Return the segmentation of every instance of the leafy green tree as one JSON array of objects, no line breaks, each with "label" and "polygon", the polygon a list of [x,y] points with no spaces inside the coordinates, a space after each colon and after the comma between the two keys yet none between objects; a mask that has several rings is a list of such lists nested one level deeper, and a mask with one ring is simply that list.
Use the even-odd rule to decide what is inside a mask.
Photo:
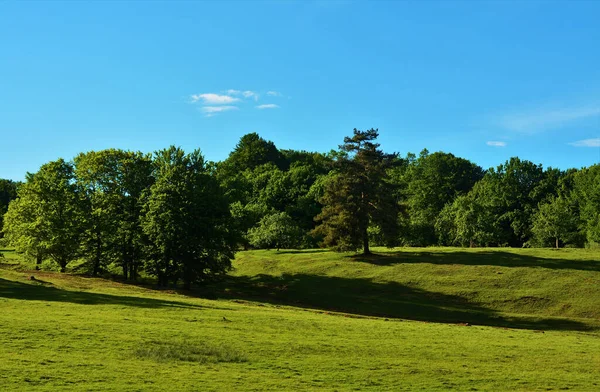
[{"label": "leafy green tree", "polygon": [[144,250],[147,240],[141,225],[143,202],[143,196],[149,189],[153,182],[152,172],[153,168],[151,155],[138,152],[127,151],[122,154],[118,165],[120,205],[119,223],[117,231],[116,256],[116,263],[120,265],[125,279],[136,280],[146,257]]},{"label": "leafy green tree", "polygon": [[502,228],[498,225],[497,214],[493,205],[485,204],[488,200],[479,199],[478,183],[470,194],[458,196],[451,204],[446,205],[437,218],[435,227],[441,242],[448,245],[473,246],[488,246],[492,244],[499,244],[503,243],[503,235]]},{"label": "leafy green tree", "polygon": [[407,157],[407,165],[403,167],[403,174],[395,179],[404,190],[404,197],[410,220],[409,229],[405,236],[405,242],[420,246],[431,245],[439,242],[435,230],[435,221],[445,205],[452,202],[457,196],[465,194],[471,190],[475,183],[483,177],[482,169],[468,160],[456,157],[452,154],[440,152],[430,154],[427,150],[423,150],[417,159],[413,156]]},{"label": "leafy green tree", "polygon": [[535,214],[533,220],[532,231],[539,244],[547,244],[549,240],[553,242],[557,250],[559,247],[559,241],[566,243],[577,237],[578,226],[579,220],[577,215],[573,213],[570,203],[565,199],[561,197],[554,197],[544,203],[540,204],[538,210]]},{"label": "leafy green tree", "polygon": [[232,229],[240,234],[239,238],[241,245],[247,250],[250,243],[248,236],[249,230],[256,226],[261,219],[268,214],[269,210],[266,205],[258,203],[249,203],[245,205],[238,201],[230,204],[230,209],[232,217]]},{"label": "leafy green tree", "polygon": [[73,166],[61,159],[43,165],[37,173],[33,174],[27,173],[26,181],[19,189],[18,198],[10,203],[6,218],[4,231],[10,243],[14,245],[18,251],[26,253],[36,258],[38,263],[48,257],[57,263],[63,273],[68,264],[79,256],[80,223],[82,218],[80,198],[74,183]]},{"label": "leafy green tree", "polygon": [[532,217],[536,210],[539,203],[549,196],[546,192],[540,191],[540,183],[544,187],[545,174],[541,165],[536,165],[529,161],[522,160],[514,157],[495,170],[491,169],[484,181],[489,181],[490,191],[486,195],[494,200],[491,204],[497,207],[499,214],[498,219],[504,231],[508,236],[507,241],[510,246],[521,246],[531,238]]},{"label": "leafy green tree", "polygon": [[301,242],[303,234],[301,230],[289,215],[284,212],[281,212],[268,215],[262,218],[257,227],[250,229],[248,236],[251,245],[257,248],[277,249],[284,248],[288,249],[298,247]]},{"label": "leafy green tree", "polygon": [[113,149],[79,154],[74,160],[76,180],[79,191],[82,196],[84,209],[82,237],[82,255],[88,259],[91,271],[95,275],[112,263],[120,264],[125,279],[135,279],[143,258],[143,232],[139,223],[141,212],[140,198],[144,190],[151,186],[151,157],[145,154]]},{"label": "leafy green tree", "polygon": [[573,175],[573,187],[572,198],[577,204],[579,211],[582,225],[581,229],[587,239],[588,243],[596,243],[600,242],[600,165],[594,165],[583,169]]},{"label": "leafy green tree", "polygon": [[94,276],[105,270],[115,252],[115,245],[120,216],[120,204],[118,167],[120,151],[116,150],[104,150],[97,152],[93,151],[79,154],[74,160],[76,181],[82,200],[83,208],[85,212],[82,216],[81,255],[87,259],[90,270]]},{"label": "leafy green tree", "polygon": [[192,284],[206,281],[223,274],[230,269],[238,236],[230,230],[231,216],[229,206],[226,198],[216,179],[210,173],[199,150],[189,154],[176,147],[171,147],[157,152],[154,159],[154,173],[155,181],[150,188],[145,201],[142,219],[142,227],[149,240],[149,254],[151,261],[148,266],[149,272],[156,275],[160,284],[166,286],[169,280],[176,282],[181,278],[187,290]]},{"label": "leafy green tree", "polygon": [[[46,257],[46,252],[44,238],[42,234],[45,229],[42,219],[37,218],[43,214],[39,211],[40,206],[35,195],[30,194],[24,197],[20,197],[10,202],[8,210],[5,216],[4,234],[6,239],[9,244],[15,247],[17,252],[23,253],[36,261],[36,269],[39,269],[43,261]],[[25,195],[28,191],[20,191]]]},{"label": "leafy green tree", "polygon": [[273,143],[262,138],[256,133],[250,133],[241,137],[235,148],[230,154],[227,159],[218,165],[218,172],[219,178],[222,182],[227,178],[236,177],[236,175],[247,170],[252,170],[264,164],[271,163],[282,170],[288,164],[283,156]]},{"label": "leafy green tree", "polygon": [[378,131],[374,129],[363,131],[354,129],[354,136],[344,138],[344,144],[340,146],[341,152],[334,163],[335,171],[330,176],[325,186],[324,193],[320,201],[324,207],[319,215],[315,218],[319,223],[314,232],[322,236],[325,245],[339,251],[363,249],[363,254],[370,254],[368,229],[371,225],[379,227],[389,245],[397,238],[398,203],[394,198],[393,188],[388,181],[388,170],[395,162],[395,154],[386,154],[379,150],[379,144],[374,142],[378,136]]}]

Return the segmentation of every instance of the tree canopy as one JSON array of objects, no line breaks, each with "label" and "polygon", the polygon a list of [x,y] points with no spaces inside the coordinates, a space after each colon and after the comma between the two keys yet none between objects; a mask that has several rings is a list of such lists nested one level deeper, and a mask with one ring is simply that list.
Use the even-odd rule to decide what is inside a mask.
[{"label": "tree canopy", "polygon": [[514,157],[495,167],[484,170],[468,160],[443,152],[398,155],[383,152],[377,142],[379,132],[375,128],[364,131],[355,129],[336,150],[324,153],[280,149],[255,133],[244,135],[226,159],[218,163],[206,162],[199,150],[188,153],[177,147],[170,147],[151,154],[113,149],[80,153],[71,162],[60,159],[42,165],[36,173],[28,173],[23,183],[0,179],[0,223],[2,239],[41,264],[46,261],[62,271],[74,269],[92,274],[121,273],[124,279],[136,280],[143,273],[156,276],[161,285],[183,282],[185,288],[220,277],[229,269],[235,251],[252,247],[269,249],[324,246],[340,251],[360,251],[369,254],[372,246],[419,246],[442,245],[465,246],[597,246],[600,242],[600,165],[563,171]]}]

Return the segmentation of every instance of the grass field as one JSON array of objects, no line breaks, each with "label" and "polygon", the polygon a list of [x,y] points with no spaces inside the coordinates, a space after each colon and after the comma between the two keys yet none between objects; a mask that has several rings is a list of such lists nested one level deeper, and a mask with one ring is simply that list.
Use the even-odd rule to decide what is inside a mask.
[{"label": "grass field", "polygon": [[369,258],[319,251],[255,251],[239,253],[231,276],[223,283],[189,295],[76,275],[28,271],[13,252],[6,252],[0,268],[0,390],[106,390],[123,391],[167,390],[178,391],[215,390],[448,390],[596,390],[600,389],[600,252],[591,250],[487,249],[426,248],[416,249],[376,250],[379,254]]}]

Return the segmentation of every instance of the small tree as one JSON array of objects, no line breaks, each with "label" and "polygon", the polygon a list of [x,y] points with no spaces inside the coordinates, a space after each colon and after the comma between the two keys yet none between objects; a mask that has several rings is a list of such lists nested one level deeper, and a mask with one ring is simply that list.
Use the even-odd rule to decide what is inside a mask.
[{"label": "small tree", "polygon": [[534,216],[533,221],[532,231],[536,239],[540,243],[547,243],[549,239],[554,241],[556,249],[559,249],[559,240],[563,242],[569,242],[577,233],[578,217],[574,214],[568,201],[561,197],[552,198],[548,201],[539,205],[538,210]]},{"label": "small tree", "polygon": [[292,248],[297,247],[300,243],[303,235],[302,231],[288,214],[284,212],[268,215],[261,219],[258,226],[249,230],[248,236],[251,245],[258,248],[275,248],[278,250],[281,248]]}]

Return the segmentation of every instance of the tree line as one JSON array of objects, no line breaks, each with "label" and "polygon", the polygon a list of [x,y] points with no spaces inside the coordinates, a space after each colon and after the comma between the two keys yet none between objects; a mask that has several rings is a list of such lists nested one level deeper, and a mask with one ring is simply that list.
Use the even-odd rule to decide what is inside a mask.
[{"label": "tree line", "polygon": [[188,153],[174,146],[151,154],[113,149],[81,153],[69,162],[61,159],[45,164],[35,173],[28,173],[23,184],[0,179],[0,229],[5,241],[40,264],[51,259],[63,272],[74,260],[79,268],[96,275],[118,267],[125,279],[137,279],[142,271],[154,276],[161,285],[180,282],[186,287],[216,278],[227,272],[236,249],[261,248],[307,248],[326,246],[336,250],[370,252],[370,245],[403,246],[592,246],[600,241],[600,165],[564,171],[535,164],[515,157],[496,167],[485,170],[468,160],[442,152],[399,155],[384,153],[377,142],[378,130],[355,131],[337,149],[324,153],[280,149],[255,133],[244,135],[226,159],[220,162],[206,162],[199,150]]}]

